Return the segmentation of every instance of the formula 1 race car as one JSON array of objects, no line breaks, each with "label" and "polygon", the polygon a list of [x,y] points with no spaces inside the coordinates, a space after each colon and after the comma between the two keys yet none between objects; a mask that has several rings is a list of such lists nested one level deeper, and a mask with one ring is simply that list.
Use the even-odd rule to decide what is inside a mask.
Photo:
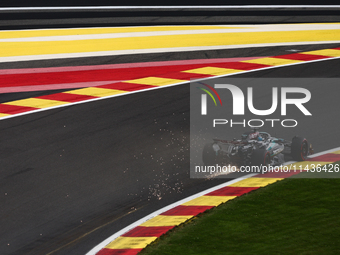
[{"label": "formula 1 race car", "polygon": [[206,166],[219,165],[230,165],[239,167],[242,166],[275,166],[282,165],[285,161],[285,156],[296,161],[302,161],[306,160],[308,155],[313,154],[313,149],[306,139],[298,136],[293,137],[291,142],[284,139],[272,137],[268,132],[260,132],[255,129],[250,132],[243,133],[240,140],[235,139],[231,141],[216,139],[215,138],[213,143],[206,144],[203,150],[202,156],[203,162]]}]

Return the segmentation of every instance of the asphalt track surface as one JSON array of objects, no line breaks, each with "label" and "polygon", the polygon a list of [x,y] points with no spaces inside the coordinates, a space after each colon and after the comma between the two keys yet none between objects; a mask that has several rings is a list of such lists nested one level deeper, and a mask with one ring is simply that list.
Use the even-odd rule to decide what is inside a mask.
[{"label": "asphalt track surface", "polygon": [[[173,87],[114,98],[18,117],[0,122],[1,138],[1,169],[0,184],[1,204],[6,205],[1,208],[0,254],[73,254],[83,254],[106,237],[134,221],[163,206],[221,182],[221,180],[210,181],[189,179],[189,87],[185,85]],[[338,67],[340,60],[329,60],[320,62],[280,68],[240,75],[244,77],[288,77],[324,77],[339,77]],[[305,137],[312,137],[317,152],[338,146],[338,119],[326,116],[331,125],[323,134],[318,133],[321,128],[325,129],[322,122],[314,123],[313,127],[305,132]],[[329,100],[337,100],[337,94],[324,92],[326,96],[332,96]]]},{"label": "asphalt track surface", "polygon": [[[227,180],[195,180],[189,178],[189,86],[182,85],[124,96],[37,113],[0,121],[0,204],[5,205],[0,208],[0,254],[84,254],[107,237],[131,223],[164,206]],[[237,76],[248,77],[339,77],[338,67],[340,60],[328,60],[319,62],[254,72]],[[339,122],[334,113],[324,114],[323,109],[313,109],[313,113],[324,115],[325,121],[330,122],[326,130],[323,121],[312,123],[313,128],[305,130],[305,137],[312,137],[316,152],[339,146]],[[115,57],[33,62],[35,66],[81,65],[97,63],[102,64],[118,61],[129,62],[153,61],[160,59],[194,58],[191,52],[176,54],[157,54],[149,56],[125,56]],[[258,55],[261,51],[264,56],[286,54],[290,49],[305,51],[327,46],[310,46],[276,47],[251,50],[233,50],[229,57]],[[330,103],[338,99],[337,93],[320,89],[320,100],[326,100]],[[1,100],[6,101],[31,95],[1,95]],[[209,51],[197,53],[208,58],[224,51]],[[11,68],[20,68],[29,63],[13,63]],[[322,128],[325,132],[319,133]]]},{"label": "asphalt track surface", "polygon": [[[154,1],[145,1],[141,3],[137,3],[131,0],[120,0],[113,2],[109,0],[97,0],[96,2],[90,1],[76,1],[72,2],[63,0],[52,0],[47,2],[43,0],[34,0],[29,2],[29,6],[83,6],[94,6],[92,5],[101,6],[137,6],[148,6],[153,5],[156,3]],[[299,0],[288,0],[284,1],[280,0],[273,3],[270,1],[261,1],[261,4],[282,5],[300,5],[307,4],[303,1]],[[9,0],[3,0],[0,5],[1,6],[28,6],[27,1],[22,0],[18,0],[14,2]],[[157,5],[161,6],[182,5],[193,5],[179,0],[174,0],[172,1],[164,1],[160,3],[157,3]],[[217,0],[209,1],[199,0],[194,3],[197,5],[221,5],[223,4],[228,5],[223,1]],[[238,5],[259,5],[258,1],[250,0],[242,0],[237,2]],[[326,5],[330,5],[335,4],[331,1],[324,1],[320,4]],[[309,4],[318,4],[316,3],[310,2]]]},{"label": "asphalt track surface", "polygon": [[[132,26],[161,25],[202,25],[225,24],[273,24],[296,23],[340,22],[339,8],[326,8],[320,9],[314,8],[310,9],[302,8],[291,9],[281,7],[274,9],[231,9],[227,8],[203,9],[186,9],[180,8],[151,10],[145,9],[141,10],[137,9],[115,10],[42,10],[12,11],[0,10],[0,30],[26,29],[55,28],[83,27]],[[11,6],[4,3],[3,6]]]}]

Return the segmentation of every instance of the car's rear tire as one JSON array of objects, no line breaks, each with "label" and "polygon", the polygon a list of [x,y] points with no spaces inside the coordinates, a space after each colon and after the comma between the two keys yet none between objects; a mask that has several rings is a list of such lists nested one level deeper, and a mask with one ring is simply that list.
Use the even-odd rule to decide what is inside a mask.
[{"label": "car's rear tire", "polygon": [[265,166],[269,166],[271,162],[270,152],[265,149],[256,149],[254,150],[253,150],[251,158],[251,165],[256,166],[262,167]]},{"label": "car's rear tire", "polygon": [[309,146],[308,141],[304,138],[296,136],[292,139],[291,150],[291,155],[294,161],[302,161],[306,160],[308,155],[309,155]]},{"label": "car's rear tire", "polygon": [[219,162],[220,157],[219,156],[213,148],[213,144],[215,143],[210,143],[205,145],[202,154],[202,159],[205,166],[212,166],[218,164]]}]

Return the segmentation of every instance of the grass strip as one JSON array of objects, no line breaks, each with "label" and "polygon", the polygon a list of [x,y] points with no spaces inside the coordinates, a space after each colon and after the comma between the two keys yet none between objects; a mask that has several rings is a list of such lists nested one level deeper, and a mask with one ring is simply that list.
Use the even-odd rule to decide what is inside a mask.
[{"label": "grass strip", "polygon": [[140,254],[159,255],[175,254],[180,255],[221,254],[225,255],[234,254],[340,254],[340,179],[305,179],[287,179],[249,193],[221,205],[200,215],[177,227],[144,249]]}]

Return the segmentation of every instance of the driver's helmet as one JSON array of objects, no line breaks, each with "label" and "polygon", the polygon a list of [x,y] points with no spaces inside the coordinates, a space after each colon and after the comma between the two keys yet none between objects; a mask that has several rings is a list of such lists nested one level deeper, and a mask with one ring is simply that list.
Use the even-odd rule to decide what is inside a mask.
[{"label": "driver's helmet", "polygon": [[259,136],[259,132],[257,131],[255,132],[246,132],[241,135],[242,142],[243,141],[258,140],[259,140],[259,138],[263,139]]}]

